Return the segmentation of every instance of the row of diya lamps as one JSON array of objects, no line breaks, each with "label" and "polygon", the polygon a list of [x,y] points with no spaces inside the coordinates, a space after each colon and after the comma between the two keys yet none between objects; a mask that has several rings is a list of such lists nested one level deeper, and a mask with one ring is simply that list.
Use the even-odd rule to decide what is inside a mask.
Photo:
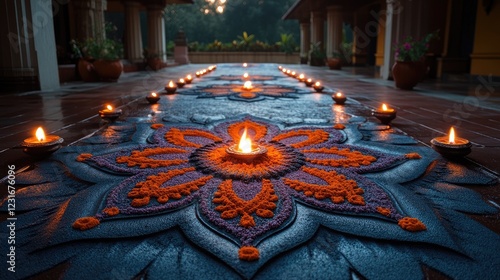
[{"label": "row of diya lamps", "polygon": [[[452,158],[462,157],[470,153],[472,145],[467,139],[457,137],[453,127],[451,127],[448,136],[436,137],[431,140],[431,144],[432,148],[444,156]],[[290,69],[286,69],[279,65],[278,68],[284,74],[296,79],[300,82],[304,82],[306,86],[311,87],[311,86],[319,93],[323,92],[324,88],[320,82],[315,82],[310,78],[306,78],[305,74],[300,74]],[[380,108],[372,110],[372,115],[378,119],[383,124],[387,125],[396,118],[397,109],[390,108],[384,103]],[[340,92],[337,92],[332,95],[332,98],[337,105],[344,105],[347,99],[345,95]]]},{"label": "row of diya lamps", "polygon": [[[186,84],[190,84],[193,80],[191,73],[184,78],[180,78],[177,82],[174,83],[171,79],[171,81],[165,85],[165,90],[167,94],[174,94],[177,90],[179,88],[183,88]],[[196,72],[195,75],[198,79],[199,78],[216,70],[218,66],[214,65],[212,65],[207,68]],[[157,94],[153,92],[150,96],[146,97],[147,100],[152,104],[154,104],[158,102],[160,98]]]}]

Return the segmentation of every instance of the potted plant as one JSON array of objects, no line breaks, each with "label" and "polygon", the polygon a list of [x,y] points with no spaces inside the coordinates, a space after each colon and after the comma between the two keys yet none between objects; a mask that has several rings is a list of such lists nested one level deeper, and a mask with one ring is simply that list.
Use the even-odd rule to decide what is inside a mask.
[{"label": "potted plant", "polygon": [[95,82],[99,81],[99,77],[96,72],[94,68],[93,63],[94,59],[86,55],[84,51],[82,51],[83,46],[75,40],[71,40],[70,43],[72,50],[74,59],[77,59],[76,65],[78,73],[81,79],[85,82]]},{"label": "potted plant", "polygon": [[312,66],[325,66],[326,55],[324,51],[321,48],[321,42],[317,42],[315,43],[311,43],[311,48],[309,54],[309,64]]},{"label": "potted plant", "polygon": [[[108,38],[102,38],[105,36],[100,36],[96,39],[91,38],[86,41],[87,51],[90,57],[92,57],[96,60],[93,63],[95,70],[102,81],[111,82],[116,82],[119,78],[123,70],[123,66],[120,60],[123,56],[123,46],[120,41]],[[110,24],[106,24],[105,29],[106,33],[117,29],[111,25]]]},{"label": "potted plant", "polygon": [[424,79],[427,71],[425,61],[425,55],[428,51],[430,39],[437,37],[437,30],[435,32],[428,34],[421,40],[415,40],[412,36],[407,36],[402,43],[396,44],[395,49],[395,63],[392,68],[392,72],[396,87],[407,90],[411,90],[416,84]]},{"label": "potted plant", "polygon": [[151,52],[147,49],[144,49],[143,53],[144,61],[153,71],[158,71],[162,66],[161,54],[156,54],[158,53]]},{"label": "potted plant", "polygon": [[332,54],[332,57],[327,59],[327,64],[330,70],[341,70],[342,63],[341,58],[341,56],[339,52],[334,51]]}]

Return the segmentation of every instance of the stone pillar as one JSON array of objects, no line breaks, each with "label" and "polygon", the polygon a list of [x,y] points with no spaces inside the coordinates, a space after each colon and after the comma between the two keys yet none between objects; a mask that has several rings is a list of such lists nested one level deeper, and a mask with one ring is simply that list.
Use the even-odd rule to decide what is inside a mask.
[{"label": "stone pillar", "polygon": [[320,46],[323,50],[324,48],[324,16],[322,12],[311,12],[311,43],[315,44],[313,43],[321,42]]},{"label": "stone pillar", "polygon": [[105,38],[105,31],[104,26],[105,22],[104,17],[104,12],[107,6],[107,0],[73,0],[73,4],[75,9],[76,36],[78,40],[82,41],[89,38]]},{"label": "stone pillar", "polygon": [[307,57],[310,49],[311,39],[311,34],[310,30],[311,26],[309,21],[305,21],[307,22],[300,22],[300,58]]},{"label": "stone pillar", "polygon": [[328,58],[333,57],[334,52],[341,54],[342,35],[343,24],[342,15],[342,10],[340,6],[331,6],[327,8],[327,33],[326,50],[326,54]]},{"label": "stone pillar", "polygon": [[381,75],[383,79],[388,79],[392,77],[391,70],[394,61],[392,49],[393,33],[393,25],[394,5],[397,0],[386,0],[386,15],[385,28],[384,59],[383,64],[381,68]]},{"label": "stone pillar", "polygon": [[187,43],[187,39],[184,32],[181,30],[180,32],[179,30],[174,41],[175,42],[174,55],[174,59],[176,63],[181,64],[189,64],[188,51]]},{"label": "stone pillar", "polygon": [[166,61],[166,50],[165,35],[163,13],[164,15],[164,7],[160,5],[156,5],[147,7],[148,25],[148,45],[147,47],[150,53],[154,53],[158,54],[163,61]]},{"label": "stone pillar", "polygon": [[125,11],[125,40],[124,44],[125,52],[125,57],[132,62],[138,62],[142,60],[142,54],[143,50],[142,45],[142,41],[139,10],[141,8],[139,3],[135,1],[124,1]]}]

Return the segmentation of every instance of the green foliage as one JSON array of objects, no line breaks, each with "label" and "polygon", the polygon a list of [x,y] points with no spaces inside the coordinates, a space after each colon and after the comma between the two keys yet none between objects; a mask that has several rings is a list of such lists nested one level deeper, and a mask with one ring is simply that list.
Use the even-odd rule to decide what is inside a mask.
[{"label": "green foliage", "polygon": [[285,52],[287,54],[291,54],[296,48],[295,42],[293,36],[293,34],[289,33],[291,34],[282,33],[280,36],[281,41],[277,42],[276,45],[278,45],[281,51]]},{"label": "green foliage", "polygon": [[425,55],[429,48],[430,41],[434,38],[438,38],[438,34],[439,30],[433,32],[426,35],[423,39],[419,40],[414,39],[412,36],[408,36],[404,39],[402,43],[396,44],[395,49],[395,59],[398,61],[418,61]]},{"label": "green foliage", "polygon": [[108,23],[106,23],[104,31],[106,35],[104,36],[102,33],[97,35],[96,38],[89,38],[82,42],[78,42],[74,40],[71,41],[73,52],[78,56],[90,59],[117,60],[123,57],[123,44],[117,40],[111,39],[114,31],[116,31],[116,27]]},{"label": "green foliage", "polygon": [[311,43],[311,46],[309,54],[311,59],[323,60],[326,59],[326,53],[321,48],[321,42],[317,41],[319,42],[313,43]]}]

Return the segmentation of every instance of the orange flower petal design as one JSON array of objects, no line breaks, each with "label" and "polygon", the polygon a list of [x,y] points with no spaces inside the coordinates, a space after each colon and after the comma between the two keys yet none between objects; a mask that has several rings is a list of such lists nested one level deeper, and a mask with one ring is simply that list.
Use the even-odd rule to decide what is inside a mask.
[{"label": "orange flower petal design", "polygon": [[238,254],[240,260],[249,261],[254,261],[259,259],[260,258],[260,254],[258,249],[252,246],[244,246],[239,249]]},{"label": "orange flower petal design", "polygon": [[329,137],[328,132],[319,129],[317,130],[295,130],[282,133],[276,136],[271,140],[276,141],[280,141],[288,138],[300,136],[307,136],[307,139],[302,141],[291,144],[289,145],[295,148],[302,148],[310,145],[319,144],[327,141]]},{"label": "orange flower petal design", "polygon": [[426,226],[417,218],[405,217],[398,221],[398,225],[405,230],[412,232],[416,232],[426,230]]},{"label": "orange flower petal design", "polygon": [[327,185],[323,185],[307,183],[302,181],[285,178],[282,180],[285,184],[299,192],[303,192],[307,196],[314,196],[316,199],[321,200],[326,198],[330,198],[332,202],[337,204],[342,203],[347,199],[350,204],[357,205],[365,205],[364,197],[360,196],[364,193],[364,190],[358,187],[356,181],[348,179],[343,175],[338,174],[334,171],[327,171],[315,168],[306,167],[302,167],[302,171],[322,179],[327,183]]},{"label": "orange flower petal design", "polygon": [[222,139],[208,132],[194,129],[190,129],[182,130],[175,128],[171,128],[165,135],[165,139],[172,144],[179,146],[186,147],[193,147],[198,148],[202,146],[201,144],[197,144],[189,141],[185,139],[185,136],[190,136],[207,138],[216,142],[222,141]]},{"label": "orange flower petal design", "polygon": [[231,219],[241,215],[240,221],[240,225],[246,228],[249,228],[255,226],[255,220],[251,215],[255,213],[258,216],[262,218],[271,218],[275,216],[273,211],[276,207],[276,202],[278,198],[275,193],[271,181],[267,179],[262,179],[262,189],[255,197],[248,201],[240,198],[234,191],[232,185],[232,180],[226,180],[219,185],[218,189],[215,193],[212,202],[215,204],[219,204],[214,210],[221,212],[221,217],[224,219]]},{"label": "orange flower petal design", "polygon": [[182,149],[174,148],[149,148],[142,151],[133,151],[130,156],[125,156],[117,157],[116,160],[117,163],[126,163],[128,167],[138,166],[142,169],[149,168],[168,167],[169,166],[182,164],[188,161],[179,159],[171,160],[161,159],[163,160],[148,158],[151,156],[165,154],[171,154],[184,153],[188,152]]},{"label": "orange flower petal design", "polygon": [[238,143],[245,128],[246,128],[248,132],[252,137],[253,141],[257,141],[264,137],[267,133],[267,127],[258,123],[248,120],[243,121],[234,123],[228,126],[227,131],[229,135],[235,143]]},{"label": "orange flower petal design", "polygon": [[361,165],[369,165],[378,159],[370,155],[363,155],[361,152],[347,149],[348,148],[339,150],[337,147],[332,147],[330,148],[318,148],[312,149],[302,150],[303,153],[313,153],[332,154],[344,157],[343,158],[321,159],[306,158],[306,161],[317,164],[325,166],[338,167],[358,167]]}]

